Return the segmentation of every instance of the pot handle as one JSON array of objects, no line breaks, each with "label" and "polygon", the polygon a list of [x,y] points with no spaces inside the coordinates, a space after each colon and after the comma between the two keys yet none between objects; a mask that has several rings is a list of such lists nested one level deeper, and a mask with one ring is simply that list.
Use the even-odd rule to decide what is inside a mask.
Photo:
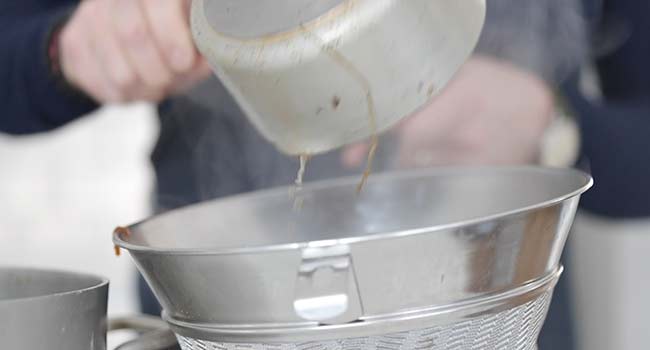
[{"label": "pot handle", "polygon": [[135,339],[118,346],[117,350],[165,350],[178,349],[177,339],[166,323],[158,318],[146,316],[139,316],[135,317],[117,318],[109,321],[108,331],[125,330],[132,330],[142,334]]}]

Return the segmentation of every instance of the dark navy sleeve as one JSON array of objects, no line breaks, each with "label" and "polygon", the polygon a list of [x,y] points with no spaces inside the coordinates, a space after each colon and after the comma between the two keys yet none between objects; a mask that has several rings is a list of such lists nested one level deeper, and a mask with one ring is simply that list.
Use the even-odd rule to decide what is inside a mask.
[{"label": "dark navy sleeve", "polygon": [[650,105],[646,103],[623,102],[617,103],[595,103],[584,98],[575,86],[569,91],[574,107],[580,114],[582,165],[591,173],[595,180],[595,186],[583,196],[581,207],[595,214],[615,218],[638,218],[650,216]]},{"label": "dark navy sleeve", "polygon": [[650,2],[646,0],[608,0],[594,2],[603,4],[599,21],[600,27],[595,32],[612,37],[617,35],[622,43],[606,52],[596,52],[595,62],[603,93],[602,99],[597,101],[589,100],[582,95],[575,80],[567,87],[568,94],[580,119],[582,138],[582,162],[595,178],[595,187],[584,195],[581,206],[586,210],[599,215],[614,218],[637,218],[650,216],[650,24],[645,18],[650,11]]},{"label": "dark navy sleeve", "polygon": [[53,30],[65,20],[77,4],[77,1],[57,0],[0,0],[0,107],[0,131],[15,134],[25,134],[51,130],[94,110],[97,106],[92,100],[65,87],[62,80],[52,73],[48,55],[49,38]]},{"label": "dark navy sleeve", "polygon": [[605,52],[603,56],[598,58],[597,66],[605,97],[610,100],[623,101],[647,101],[650,93],[650,22],[647,18],[650,13],[650,1],[644,0],[608,0],[604,2],[601,24],[603,26],[602,33],[613,32],[608,35],[616,42],[617,35],[621,44],[611,52]]}]

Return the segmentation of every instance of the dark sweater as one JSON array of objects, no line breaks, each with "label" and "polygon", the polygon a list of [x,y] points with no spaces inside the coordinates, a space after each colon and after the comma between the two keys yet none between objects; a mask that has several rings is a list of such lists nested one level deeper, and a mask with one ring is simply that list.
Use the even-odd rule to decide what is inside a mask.
[{"label": "dark sweater", "polygon": [[590,101],[581,94],[574,79],[568,86],[567,93],[580,118],[583,163],[595,178],[595,187],[582,198],[582,208],[597,214],[615,218],[634,218],[650,216],[650,124],[650,21],[644,18],[650,11],[650,2],[646,0],[605,0],[602,14],[592,30],[596,49],[595,61],[603,92],[603,100],[599,102]]},{"label": "dark sweater", "polygon": [[67,90],[51,72],[47,54],[48,41],[52,30],[64,20],[78,2],[73,0],[0,0],[0,106],[3,106],[0,116],[0,131],[15,134],[23,134],[47,131],[63,125],[95,109],[97,105],[88,99]]}]

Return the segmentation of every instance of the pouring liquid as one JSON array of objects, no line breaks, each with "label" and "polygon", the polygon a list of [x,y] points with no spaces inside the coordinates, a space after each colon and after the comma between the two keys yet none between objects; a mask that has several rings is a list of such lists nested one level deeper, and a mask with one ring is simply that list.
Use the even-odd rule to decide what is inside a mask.
[{"label": "pouring liquid", "polygon": [[302,194],[304,176],[306,169],[307,164],[311,156],[305,154],[300,156],[299,161],[300,159],[300,165],[295,182],[294,195],[294,200],[293,207],[294,211],[300,211],[302,207],[304,202],[304,198]]},{"label": "pouring liquid", "polygon": [[378,146],[379,139],[377,135],[373,134],[371,138],[371,142],[370,147],[368,154],[366,163],[366,167],[363,174],[360,182],[357,187],[357,194],[361,194],[373,169],[373,162],[375,157]]},{"label": "pouring liquid", "polygon": [[324,50],[332,59],[352,76],[366,92],[366,99],[369,123],[369,127],[371,132],[370,145],[365,168],[360,182],[357,187],[357,194],[361,193],[372,171],[373,163],[378,145],[376,106],[371,89],[371,85],[363,73],[362,74],[356,66],[337,51],[327,45]]},{"label": "pouring liquid", "polygon": [[[327,54],[333,61],[350,75],[353,79],[357,81],[360,86],[366,94],[366,99],[369,123],[369,128],[371,133],[370,142],[370,146],[366,162],[366,166],[361,179],[357,187],[357,194],[361,193],[368,179],[372,172],[374,160],[378,146],[378,131],[376,106],[372,92],[371,84],[363,73],[348,59],[333,47],[318,36],[308,30],[308,29],[301,25],[300,28],[306,37],[317,43],[323,52]],[[303,156],[301,156],[301,170],[304,172],[302,165]],[[302,180],[301,172],[299,170],[298,178]],[[341,100],[337,98],[337,105]]]}]

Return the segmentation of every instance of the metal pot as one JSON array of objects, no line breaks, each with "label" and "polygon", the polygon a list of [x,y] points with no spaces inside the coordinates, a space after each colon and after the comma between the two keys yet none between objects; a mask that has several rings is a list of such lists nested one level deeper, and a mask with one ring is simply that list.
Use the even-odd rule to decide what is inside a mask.
[{"label": "metal pot", "polygon": [[296,155],[321,153],[384,131],[424,105],[442,90],[473,51],[481,32],[485,16],[485,0],[223,0],[193,0],[191,18],[195,42],[218,76],[235,98],[257,129],[283,152]]},{"label": "metal pot", "polygon": [[148,317],[134,317],[111,320],[107,325],[106,314],[109,282],[103,278],[90,275],[58,271],[21,268],[0,268],[0,344],[3,349],[27,349],[106,350],[106,331],[128,329],[142,333],[142,336],[119,347],[120,350],[165,350],[176,349],[176,339],[162,320]]},{"label": "metal pot", "polygon": [[0,343],[3,349],[35,349],[106,350],[106,315],[108,292],[108,280],[98,277],[67,272],[14,268],[0,268]]},{"label": "metal pot", "polygon": [[[270,343],[298,342],[371,336],[451,324],[531,306],[542,321],[554,285],[561,271],[559,259],[581,195],[593,183],[589,176],[575,170],[526,167],[507,168],[456,168],[378,175],[373,177],[360,196],[355,193],[356,179],[333,180],[305,186],[300,192],[302,208],[294,210],[295,197],[291,188],[283,188],[208,202],[169,212],[115,233],[113,242],[129,251],[164,308],[164,316],[176,333],[185,338],[217,342]],[[536,334],[534,330],[525,334],[534,342]],[[503,321],[490,321],[490,325],[497,326]],[[537,332],[542,322],[534,322]],[[505,318],[522,314],[518,311]]]}]

